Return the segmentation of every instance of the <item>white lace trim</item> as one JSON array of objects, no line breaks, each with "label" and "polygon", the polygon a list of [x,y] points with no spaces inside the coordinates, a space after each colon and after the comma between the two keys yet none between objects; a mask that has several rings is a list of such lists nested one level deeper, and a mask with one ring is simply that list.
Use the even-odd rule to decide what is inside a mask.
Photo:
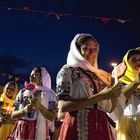
[{"label": "white lace trim", "polygon": [[78,136],[78,140],[88,140],[88,112],[90,111],[85,109],[83,110],[78,111],[77,118],[77,126]]}]

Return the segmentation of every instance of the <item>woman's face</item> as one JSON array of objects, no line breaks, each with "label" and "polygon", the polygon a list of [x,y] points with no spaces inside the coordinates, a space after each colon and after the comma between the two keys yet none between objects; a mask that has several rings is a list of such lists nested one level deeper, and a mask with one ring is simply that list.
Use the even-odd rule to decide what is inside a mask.
[{"label": "woman's face", "polygon": [[30,82],[36,85],[41,85],[41,74],[38,72],[34,70],[33,70],[30,75]]},{"label": "woman's face", "polygon": [[140,54],[136,54],[132,55],[129,59],[128,62],[131,67],[136,70],[139,70],[140,66]]},{"label": "woman's face", "polygon": [[84,45],[81,46],[81,55],[92,65],[94,65],[96,59],[98,54],[98,49],[99,49],[96,42],[92,39],[88,40],[87,40]]},{"label": "woman's face", "polygon": [[9,84],[8,86],[7,84],[6,91],[6,95],[8,98],[12,98],[13,95],[15,90],[15,85],[13,84]]}]

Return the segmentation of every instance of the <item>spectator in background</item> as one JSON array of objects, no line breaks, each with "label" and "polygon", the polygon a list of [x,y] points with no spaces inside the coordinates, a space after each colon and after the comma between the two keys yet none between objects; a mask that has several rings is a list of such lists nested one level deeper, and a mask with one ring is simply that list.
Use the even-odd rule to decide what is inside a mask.
[{"label": "spectator in background", "polygon": [[2,140],[6,140],[7,136],[10,135],[11,132],[13,128],[15,120],[11,119],[11,114],[13,110],[13,104],[15,99],[18,92],[18,86],[16,82],[12,81],[9,82],[8,81],[4,87],[3,92],[0,97],[0,139]]}]

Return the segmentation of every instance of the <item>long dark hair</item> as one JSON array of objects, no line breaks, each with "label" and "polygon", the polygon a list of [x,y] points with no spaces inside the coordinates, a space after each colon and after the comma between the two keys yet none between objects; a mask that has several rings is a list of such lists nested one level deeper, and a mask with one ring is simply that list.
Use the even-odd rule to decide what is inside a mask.
[{"label": "long dark hair", "polygon": [[41,76],[41,67],[35,67],[34,66],[33,71],[38,72],[39,72]]}]

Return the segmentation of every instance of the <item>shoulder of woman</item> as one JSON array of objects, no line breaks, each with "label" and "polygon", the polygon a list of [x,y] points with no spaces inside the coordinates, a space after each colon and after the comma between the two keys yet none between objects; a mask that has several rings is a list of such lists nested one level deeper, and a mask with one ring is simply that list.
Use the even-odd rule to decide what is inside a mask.
[{"label": "shoulder of woman", "polygon": [[58,77],[60,75],[71,74],[71,73],[75,68],[72,66],[68,65],[64,65],[60,70],[57,75]]}]

